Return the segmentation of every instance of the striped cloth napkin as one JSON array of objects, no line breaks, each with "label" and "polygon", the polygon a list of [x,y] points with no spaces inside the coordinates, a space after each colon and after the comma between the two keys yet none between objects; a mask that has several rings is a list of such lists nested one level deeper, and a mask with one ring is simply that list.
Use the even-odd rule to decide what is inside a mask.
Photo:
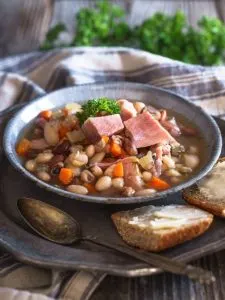
[{"label": "striped cloth napkin", "polygon": [[[67,86],[96,82],[125,81],[147,83],[173,91],[185,97],[205,109],[208,113],[221,118],[225,118],[225,67],[206,67],[189,65],[163,57],[132,49],[118,48],[77,48],[58,50],[43,53],[37,52],[7,58],[0,60],[0,116],[1,122],[9,115],[14,105],[30,101],[48,92]],[[65,272],[48,271],[24,265],[14,260],[10,255],[3,253],[0,259],[0,287],[0,298],[5,300],[34,299],[44,300],[49,299],[86,300],[90,298],[92,293],[106,275],[95,272],[81,271],[73,273]],[[25,290],[20,292],[16,289]]]}]

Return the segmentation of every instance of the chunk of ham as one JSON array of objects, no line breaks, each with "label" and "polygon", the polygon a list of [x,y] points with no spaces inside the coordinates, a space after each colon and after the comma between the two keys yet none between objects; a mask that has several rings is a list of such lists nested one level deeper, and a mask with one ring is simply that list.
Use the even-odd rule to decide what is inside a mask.
[{"label": "chunk of ham", "polygon": [[149,146],[161,143],[167,142],[174,141],[174,139],[170,134],[157,120],[153,118],[149,112],[145,112],[143,113],[138,115],[124,122],[125,128],[126,126],[126,131],[132,139],[136,148],[148,147]]},{"label": "chunk of ham", "polygon": [[92,117],[85,121],[85,122],[82,127],[83,132],[86,137],[90,142],[94,143],[98,142],[101,138],[103,136],[110,136],[119,132],[124,128],[124,125],[121,118],[119,114],[114,114],[116,115],[112,115],[97,117]]},{"label": "chunk of ham", "polygon": [[159,177],[162,173],[162,164],[163,150],[163,146],[161,145],[156,145],[156,146],[152,148],[152,150],[155,154],[156,155],[155,162],[152,172],[154,176]]},{"label": "chunk of ham", "polygon": [[122,100],[118,100],[117,102],[120,107],[121,111],[121,117],[123,121],[125,121],[131,118],[136,116],[137,114],[137,112],[132,102],[129,101],[124,99],[120,99]]},{"label": "chunk of ham", "polygon": [[123,163],[124,167],[124,182],[126,187],[131,187],[135,190],[137,191],[142,189],[143,187],[143,181],[140,175],[140,171],[138,166],[137,163],[132,162],[128,161],[124,161]]},{"label": "chunk of ham", "polygon": [[170,132],[170,133],[173,137],[177,137],[181,135],[181,131],[176,122],[175,118],[170,119],[172,120],[161,120],[160,122],[163,127]]}]

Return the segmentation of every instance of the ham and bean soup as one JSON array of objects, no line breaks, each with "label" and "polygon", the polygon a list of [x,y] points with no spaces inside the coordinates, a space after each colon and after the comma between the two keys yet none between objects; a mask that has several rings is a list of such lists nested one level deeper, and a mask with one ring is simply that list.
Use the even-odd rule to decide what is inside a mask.
[{"label": "ham and bean soup", "polygon": [[42,111],[35,119],[32,128],[27,136],[19,141],[16,150],[18,154],[24,158],[25,168],[40,179],[53,185],[77,194],[90,194],[102,196],[120,196],[124,197],[137,196],[148,196],[160,191],[165,190],[186,180],[200,167],[199,138],[197,130],[178,117],[164,109],[157,109],[142,102],[132,102],[122,99],[116,101],[106,98],[101,98],[88,101],[82,106],[76,103],[68,104],[63,108],[53,111]]}]

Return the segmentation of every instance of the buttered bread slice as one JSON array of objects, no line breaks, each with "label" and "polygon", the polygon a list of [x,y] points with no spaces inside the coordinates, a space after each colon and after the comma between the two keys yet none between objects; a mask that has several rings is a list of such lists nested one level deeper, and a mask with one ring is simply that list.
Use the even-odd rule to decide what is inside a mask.
[{"label": "buttered bread slice", "polygon": [[119,233],[125,242],[132,246],[134,246],[146,250],[156,252],[163,250],[192,239],[204,233],[209,227],[213,220],[213,215],[192,206],[186,205],[170,205],[166,206],[146,206],[132,210],[123,211],[112,214],[112,219]]},{"label": "buttered bread slice", "polygon": [[185,189],[183,192],[183,198],[190,204],[194,205],[210,212],[215,215],[222,217],[225,217],[225,158],[221,158],[208,175],[201,180],[195,185]]}]

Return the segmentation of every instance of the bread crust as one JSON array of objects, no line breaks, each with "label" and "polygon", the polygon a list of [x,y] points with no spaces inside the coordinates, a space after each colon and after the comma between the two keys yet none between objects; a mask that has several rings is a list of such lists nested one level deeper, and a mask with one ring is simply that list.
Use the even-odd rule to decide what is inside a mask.
[{"label": "bread crust", "polygon": [[[196,206],[213,214],[214,215],[225,218],[225,199],[220,201],[214,201],[210,199],[206,196],[201,193],[197,185],[198,184],[196,184],[192,186],[183,190],[182,195],[183,199],[188,203],[192,205]],[[225,161],[225,157],[223,157],[218,160],[218,162],[222,162]]]},{"label": "bread crust", "polygon": [[140,248],[144,250],[155,252],[159,252],[168,248],[173,247],[184,242],[192,239],[200,235],[206,231],[212,223],[213,219],[213,215],[209,214],[203,219],[198,220],[194,223],[188,224],[177,228],[162,230],[154,230],[149,227],[145,228],[141,228],[136,224],[129,224],[129,217],[124,216],[123,212],[117,212],[119,213],[114,213],[111,217],[119,233],[124,241],[128,244],[132,246]]}]

